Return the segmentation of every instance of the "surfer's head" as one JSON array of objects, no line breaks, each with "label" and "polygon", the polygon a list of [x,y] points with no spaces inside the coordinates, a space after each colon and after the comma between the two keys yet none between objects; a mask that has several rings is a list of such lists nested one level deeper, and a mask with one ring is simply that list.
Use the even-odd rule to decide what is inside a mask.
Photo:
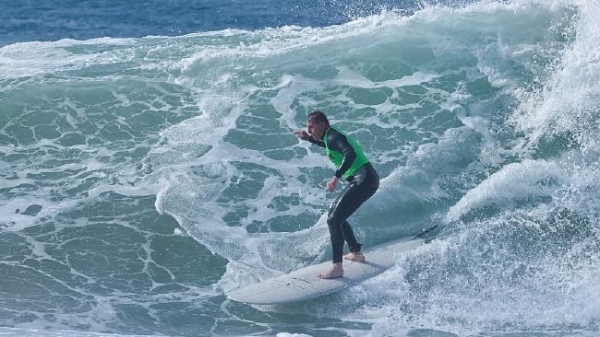
[{"label": "surfer's head", "polygon": [[328,119],[324,113],[320,111],[314,111],[308,115],[307,119],[308,133],[318,140],[322,140],[322,138],[326,131],[329,127],[329,123]]}]

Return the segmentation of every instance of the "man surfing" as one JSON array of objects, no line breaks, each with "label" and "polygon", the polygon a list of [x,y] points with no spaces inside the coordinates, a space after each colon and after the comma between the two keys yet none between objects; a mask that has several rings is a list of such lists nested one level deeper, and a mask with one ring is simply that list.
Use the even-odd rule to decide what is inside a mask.
[{"label": "man surfing", "polygon": [[[317,276],[323,279],[342,278],[344,273],[342,264],[343,258],[349,260],[357,262],[364,262],[365,258],[361,251],[361,245],[357,242],[353,231],[347,220],[358,208],[376,192],[379,186],[379,176],[356,141],[330,125],[328,119],[322,111],[314,111],[308,115],[307,120],[308,133],[302,129],[293,133],[300,139],[325,148],[325,152],[336,168],[334,175],[327,183],[327,189],[330,191],[334,190],[340,178],[344,178],[348,183],[329,209],[327,222],[329,229],[333,253],[332,266]],[[349,245],[350,253],[343,256],[344,241]]]}]

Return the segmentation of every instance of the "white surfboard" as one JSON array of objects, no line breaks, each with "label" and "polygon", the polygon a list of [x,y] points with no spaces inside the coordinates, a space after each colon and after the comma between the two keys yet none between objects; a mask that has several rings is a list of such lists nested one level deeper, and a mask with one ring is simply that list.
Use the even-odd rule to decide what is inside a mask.
[{"label": "white surfboard", "polygon": [[231,292],[227,294],[228,298],[235,301],[249,304],[264,305],[271,305],[297,302],[312,299],[336,292],[375,276],[394,266],[398,255],[422,245],[426,241],[421,238],[415,238],[401,240],[383,245],[370,251],[365,252],[366,262],[362,263],[344,260],[344,275],[342,278],[323,280],[316,275],[330,267],[330,261],[315,265],[312,265],[296,271],[260,282]]}]

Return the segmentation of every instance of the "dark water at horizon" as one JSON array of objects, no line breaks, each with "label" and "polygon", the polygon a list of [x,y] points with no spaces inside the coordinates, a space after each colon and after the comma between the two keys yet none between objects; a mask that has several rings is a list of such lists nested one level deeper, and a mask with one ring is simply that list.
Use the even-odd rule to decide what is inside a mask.
[{"label": "dark water at horizon", "polygon": [[[0,20],[0,336],[160,336],[481,336],[598,336],[600,319],[600,136],[600,44],[600,3],[583,0],[452,2],[452,6],[401,1],[222,1],[47,1],[1,1]],[[340,293],[299,304],[280,307],[253,307],[226,300],[226,292],[330,257],[325,211],[336,196],[323,188],[333,169],[321,149],[298,141],[291,132],[304,126],[307,112],[317,109],[326,111],[332,122],[358,140],[382,177],[380,191],[350,219],[360,240],[369,247],[411,235],[437,224],[443,229],[431,243],[399,256],[393,269]]]}]

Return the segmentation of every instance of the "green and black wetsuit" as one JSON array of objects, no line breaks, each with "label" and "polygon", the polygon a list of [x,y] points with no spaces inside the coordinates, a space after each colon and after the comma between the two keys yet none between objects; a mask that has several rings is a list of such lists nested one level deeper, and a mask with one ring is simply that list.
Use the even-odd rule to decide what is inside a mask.
[{"label": "green and black wetsuit", "polygon": [[349,183],[331,206],[328,216],[328,223],[331,239],[334,263],[342,262],[344,240],[346,241],[351,252],[359,252],[362,245],[357,242],[353,231],[347,220],[358,208],[376,192],[379,186],[379,176],[357,143],[351,138],[332,127],[328,127],[321,142],[311,137],[309,142],[325,148],[326,153],[336,167],[335,176],[339,178],[344,177]]}]

